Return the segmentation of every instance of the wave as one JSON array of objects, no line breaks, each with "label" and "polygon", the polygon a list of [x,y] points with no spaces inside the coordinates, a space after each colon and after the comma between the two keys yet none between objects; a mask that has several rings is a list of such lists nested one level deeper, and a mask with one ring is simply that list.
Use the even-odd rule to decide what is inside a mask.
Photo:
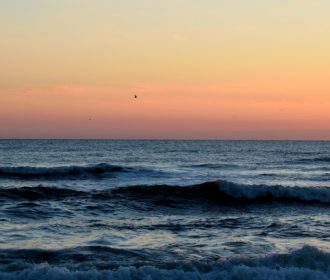
[{"label": "wave", "polygon": [[221,259],[212,262],[186,263],[179,262],[170,264],[154,265],[127,265],[114,268],[113,269],[91,266],[90,262],[85,264],[80,263],[78,267],[73,265],[68,259],[66,265],[51,265],[47,262],[37,264],[20,260],[15,262],[4,264],[0,266],[0,279],[7,279],[16,280],[23,279],[27,280],[32,279],[74,279],[140,279],[207,279],[211,280],[216,279],[235,279],[239,280],[252,279],[258,280],[273,279],[304,279],[308,280],[317,279],[330,279],[330,253],[318,249],[310,246],[306,246],[301,249],[285,254],[280,254],[252,257],[248,257],[240,256],[235,258]]},{"label": "wave", "polygon": [[326,156],[322,157],[308,158],[303,158],[298,160],[299,163],[307,163],[311,162],[320,163],[330,163],[330,157]]},{"label": "wave", "polygon": [[313,159],[314,161],[325,162],[329,163],[330,161],[330,157],[318,157]]},{"label": "wave", "polygon": [[228,163],[200,163],[200,164],[182,165],[182,167],[199,168],[219,169],[224,168],[233,168],[237,167],[237,165]]},{"label": "wave", "polygon": [[168,203],[168,202],[177,203],[185,200],[203,202],[213,202],[225,204],[250,204],[275,202],[282,203],[311,203],[330,204],[330,188],[324,187],[293,187],[265,185],[250,185],[238,184],[223,180],[207,182],[201,184],[189,186],[170,186],[166,185],[146,186],[134,186],[114,189],[109,192],[103,191],[95,195],[100,198],[106,198],[112,195],[120,195],[127,198],[136,199],[148,199],[152,201]]},{"label": "wave", "polygon": [[87,192],[72,190],[72,189],[53,187],[49,187],[40,185],[39,186],[31,187],[9,188],[0,188],[0,197],[4,198],[17,199],[37,200],[44,199],[61,199],[71,197],[80,197],[84,195],[88,195]]},{"label": "wave", "polygon": [[192,202],[195,206],[195,202],[204,203],[239,204],[255,204],[260,203],[265,204],[270,202],[287,203],[291,203],[330,204],[330,188],[326,187],[289,187],[278,185],[250,185],[238,184],[223,180],[207,182],[201,184],[188,186],[155,185],[151,186],[146,185],[121,187],[103,190],[81,191],[65,188],[49,187],[40,185],[35,187],[5,188],[0,188],[0,195],[2,198],[35,200],[44,199],[59,199],[83,197],[94,200],[120,200],[126,203],[138,201],[143,201],[160,205],[173,205],[183,203]]},{"label": "wave", "polygon": [[101,164],[82,166],[70,166],[48,167],[33,167],[29,166],[13,167],[0,167],[0,178],[5,178],[28,179],[36,179],[40,178],[47,179],[67,178],[82,177],[95,177],[107,175],[112,174],[115,172],[121,172],[130,170],[131,168],[113,165],[111,165],[104,163],[99,163]]}]

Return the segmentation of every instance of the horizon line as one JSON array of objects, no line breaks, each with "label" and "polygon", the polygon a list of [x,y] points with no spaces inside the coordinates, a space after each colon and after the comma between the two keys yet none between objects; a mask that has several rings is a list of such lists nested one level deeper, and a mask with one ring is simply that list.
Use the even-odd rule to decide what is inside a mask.
[{"label": "horizon line", "polygon": [[207,139],[195,138],[190,139],[186,138],[0,138],[0,141],[17,141],[22,140],[31,141],[35,140],[50,141],[61,141],[59,140],[66,141],[266,141],[281,141],[286,142],[284,141],[301,142],[330,142],[330,139],[273,139],[228,139],[221,139],[211,138]]}]

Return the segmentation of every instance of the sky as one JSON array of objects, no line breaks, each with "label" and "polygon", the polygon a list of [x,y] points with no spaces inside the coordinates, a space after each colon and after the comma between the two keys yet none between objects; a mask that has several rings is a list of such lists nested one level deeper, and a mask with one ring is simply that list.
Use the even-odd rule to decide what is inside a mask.
[{"label": "sky", "polygon": [[127,139],[267,139],[330,140],[330,0],[119,0],[9,0],[0,0],[0,138],[86,138]]}]

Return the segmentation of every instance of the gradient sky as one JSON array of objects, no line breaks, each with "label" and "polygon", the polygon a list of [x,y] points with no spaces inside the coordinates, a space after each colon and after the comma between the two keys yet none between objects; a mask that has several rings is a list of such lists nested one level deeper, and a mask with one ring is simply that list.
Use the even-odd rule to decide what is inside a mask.
[{"label": "gradient sky", "polygon": [[[0,138],[167,138],[212,139],[330,139],[330,0],[322,0],[115,0],[0,0]],[[138,99],[133,98],[134,93],[138,95]]]}]

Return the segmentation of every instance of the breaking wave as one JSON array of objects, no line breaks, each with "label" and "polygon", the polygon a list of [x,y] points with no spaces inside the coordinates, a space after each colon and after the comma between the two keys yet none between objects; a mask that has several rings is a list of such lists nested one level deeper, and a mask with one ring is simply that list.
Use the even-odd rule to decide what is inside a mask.
[{"label": "breaking wave", "polygon": [[273,279],[321,279],[330,279],[330,255],[329,253],[310,246],[305,247],[287,254],[279,254],[254,257],[246,257],[242,256],[226,259],[221,259],[212,262],[190,263],[180,263],[164,264],[160,266],[155,265],[137,266],[134,265],[117,267],[112,269],[106,268],[105,269],[80,265],[78,268],[71,263],[64,265],[50,265],[48,262],[36,264],[31,262],[21,261],[17,261],[0,265],[0,279],[12,280],[47,279],[78,279],[82,280],[87,279],[188,279],[235,279],[239,280],[252,279],[258,280]]},{"label": "breaking wave", "polygon": [[155,185],[151,186],[141,185],[143,186],[129,186],[103,190],[81,191],[70,189],[44,186],[11,188],[0,188],[0,196],[4,198],[33,200],[44,199],[59,199],[83,197],[99,200],[110,200],[119,198],[123,201],[149,201],[147,202],[171,201],[171,203],[192,202],[206,203],[210,202],[214,203],[233,204],[266,203],[270,202],[287,203],[309,203],[330,204],[330,188],[326,187],[289,187],[278,185],[249,185],[239,184],[222,180],[217,181],[207,182],[201,184],[188,186]]}]

